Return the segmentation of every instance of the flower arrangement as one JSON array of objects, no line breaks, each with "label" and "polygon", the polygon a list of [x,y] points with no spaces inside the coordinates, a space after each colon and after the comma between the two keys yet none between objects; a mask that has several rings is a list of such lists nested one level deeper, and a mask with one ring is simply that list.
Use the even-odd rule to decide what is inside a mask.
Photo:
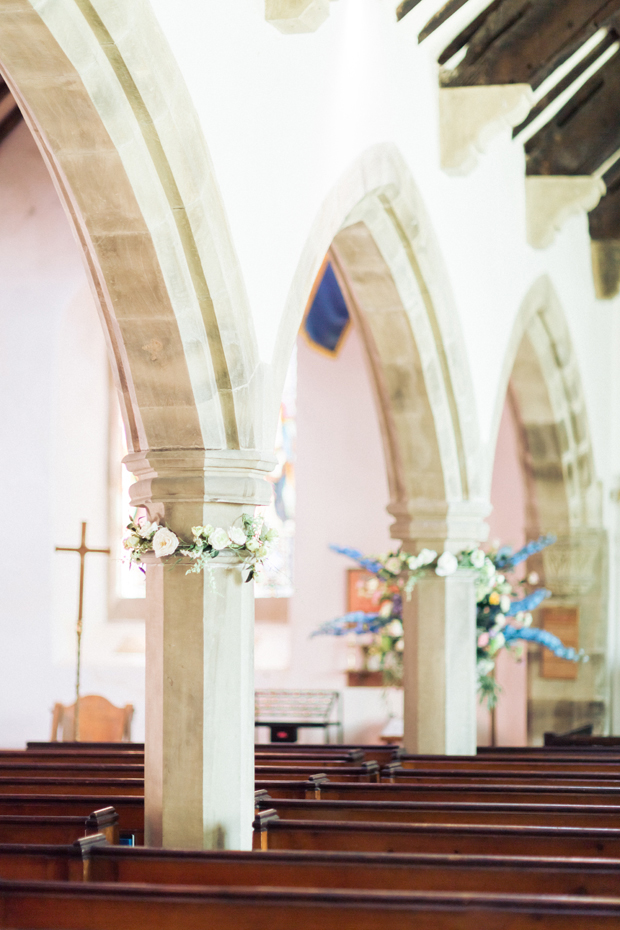
[{"label": "flower arrangement", "polygon": [[372,575],[366,583],[365,594],[378,600],[379,608],[373,613],[357,611],[326,622],[311,635],[343,635],[351,633],[369,638],[368,654],[376,659],[386,685],[401,684],[403,676],[404,633],[402,622],[403,597],[409,599],[416,583],[431,572],[443,577],[453,574],[461,568],[475,572],[477,611],[477,669],[479,698],[492,708],[497,704],[499,689],[493,673],[497,656],[501,648],[509,648],[518,655],[518,640],[538,642],[562,658],[572,661],[588,661],[583,652],[565,647],[559,639],[546,631],[532,627],[532,611],[552,593],[536,586],[539,577],[532,572],[525,581],[511,581],[506,577],[516,566],[555,541],[555,537],[543,536],[515,552],[508,546],[486,553],[480,549],[465,550],[456,555],[447,551],[439,555],[435,551],[424,548],[417,556],[399,550],[380,557],[365,558],[358,550],[333,546],[332,549],[353,559]]},{"label": "flower arrangement", "polygon": [[268,554],[278,532],[267,527],[261,516],[252,517],[244,513],[241,517],[242,526],[230,526],[228,530],[210,525],[192,527],[192,542],[186,543],[167,527],[147,520],[131,520],[127,527],[129,535],[122,541],[132,563],[136,563],[144,571],[141,563],[145,554],[152,553],[158,558],[164,558],[175,554],[192,559],[195,563],[187,570],[186,574],[209,570],[213,560],[223,551],[228,550],[235,553],[243,563],[242,568],[248,570],[247,582],[252,580]]}]

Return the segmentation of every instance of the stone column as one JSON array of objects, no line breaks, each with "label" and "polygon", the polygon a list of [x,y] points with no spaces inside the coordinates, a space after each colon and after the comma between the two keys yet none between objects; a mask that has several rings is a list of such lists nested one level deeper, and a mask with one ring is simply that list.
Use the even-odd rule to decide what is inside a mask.
[{"label": "stone column", "polygon": [[[187,574],[187,561],[161,563],[153,557],[147,567],[145,811],[146,845],[198,849],[251,849],[254,788],[254,755],[253,584],[247,584],[236,557],[227,555],[214,560],[211,573]],[[176,534],[189,541],[193,524],[228,527],[270,499],[270,489],[263,476],[273,468],[273,461],[248,452],[205,453],[194,449],[127,456],[126,463],[139,479],[132,489],[132,503],[146,507],[150,516],[166,523]]]},{"label": "stone column", "polygon": [[[404,743],[408,752],[435,754],[476,754],[476,604],[473,572],[459,572],[446,577],[432,575],[417,584],[409,601],[403,601],[403,620],[405,638],[404,669]],[[440,553],[447,549],[455,553],[485,538],[489,529],[483,521],[490,509],[489,505],[479,502],[461,502],[452,505],[429,501],[389,508],[397,518],[391,534],[402,538],[405,551],[416,553],[426,546]]]}]

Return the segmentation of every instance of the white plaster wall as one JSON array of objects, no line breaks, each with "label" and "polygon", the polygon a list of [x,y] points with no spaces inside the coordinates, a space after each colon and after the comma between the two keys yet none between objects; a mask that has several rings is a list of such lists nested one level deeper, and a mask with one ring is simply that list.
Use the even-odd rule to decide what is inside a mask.
[{"label": "white plaster wall", "polygon": [[[0,678],[0,746],[23,746],[27,739],[48,739],[53,702],[74,700],[74,627],[77,611],[78,556],[54,553],[54,545],[79,546],[80,522],[89,520],[89,545],[107,545],[107,483],[108,372],[102,333],[89,292],[79,252],[45,166],[26,127],[22,124],[0,147],[0,448],[0,481],[5,544],[0,567],[0,641],[2,645],[2,674]],[[138,706],[134,734],[138,739],[143,728],[143,658],[126,668],[127,659],[114,653],[123,625],[107,623],[106,557],[92,556],[86,579],[83,692],[101,693],[118,703],[135,702]]]},{"label": "white plaster wall", "polygon": [[[391,546],[389,530],[391,519],[385,510],[389,499],[380,432],[362,345],[352,325],[338,356],[334,359],[311,348],[302,336],[298,340],[295,578],[295,592],[290,602],[289,623],[270,625],[274,633],[280,628],[280,636],[290,638],[290,664],[285,671],[257,671],[256,684],[258,688],[324,688],[345,691],[345,740],[359,741],[374,738],[389,716],[380,688],[346,688],[347,647],[343,638],[309,636],[321,623],[346,612],[346,571],[355,563],[329,550],[330,543],[355,547],[368,554],[387,551]],[[311,739],[309,730],[301,738]]]}]

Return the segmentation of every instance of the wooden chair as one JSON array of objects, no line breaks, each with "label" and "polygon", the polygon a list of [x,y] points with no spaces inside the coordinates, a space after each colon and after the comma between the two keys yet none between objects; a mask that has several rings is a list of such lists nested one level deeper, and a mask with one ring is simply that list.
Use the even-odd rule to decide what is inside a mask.
[{"label": "wooden chair", "polygon": [[[134,710],[133,705],[129,704],[118,708],[101,695],[88,695],[80,698],[79,728],[81,740],[92,742],[131,742],[131,723]],[[51,741],[75,741],[74,723],[75,703],[67,706],[56,702],[53,711]]]}]

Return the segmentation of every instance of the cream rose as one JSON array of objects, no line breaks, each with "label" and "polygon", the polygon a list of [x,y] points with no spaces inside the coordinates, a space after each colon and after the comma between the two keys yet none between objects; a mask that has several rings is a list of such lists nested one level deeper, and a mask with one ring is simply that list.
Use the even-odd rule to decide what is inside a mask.
[{"label": "cream rose", "polygon": [[417,557],[418,565],[421,566],[430,564],[436,557],[438,555],[435,551],[425,548],[423,548]]},{"label": "cream rose", "polygon": [[260,542],[253,537],[246,542],[245,547],[251,552],[257,552],[261,547]]},{"label": "cream rose", "polygon": [[146,538],[157,530],[159,526],[157,522],[153,522],[145,521],[140,524],[138,528],[139,537]]},{"label": "cream rose", "polygon": [[157,558],[161,558],[173,554],[179,545],[179,541],[176,535],[170,530],[164,527],[160,527],[155,534],[152,541],[153,549]]},{"label": "cream rose", "polygon": [[396,575],[400,573],[402,566],[401,559],[397,557],[390,557],[385,564],[385,569],[392,574]]},{"label": "cream rose", "polygon": [[231,543],[238,547],[242,547],[245,546],[247,538],[245,532],[241,528],[237,527],[230,527],[228,531],[228,535]]},{"label": "cream rose", "polygon": [[123,540],[123,545],[126,550],[129,550],[133,548],[141,542],[139,537],[135,535],[130,535]]},{"label": "cream rose", "polygon": [[448,551],[446,551],[439,557],[436,569],[436,574],[439,576],[447,576],[453,574],[458,569],[458,561],[455,555]]},{"label": "cream rose", "polygon": [[229,546],[230,540],[227,532],[222,528],[215,528],[208,537],[209,544],[216,550],[223,550]]},{"label": "cream rose", "polygon": [[485,562],[485,554],[482,549],[478,549],[471,553],[470,561],[473,566],[478,569],[482,568]]}]

